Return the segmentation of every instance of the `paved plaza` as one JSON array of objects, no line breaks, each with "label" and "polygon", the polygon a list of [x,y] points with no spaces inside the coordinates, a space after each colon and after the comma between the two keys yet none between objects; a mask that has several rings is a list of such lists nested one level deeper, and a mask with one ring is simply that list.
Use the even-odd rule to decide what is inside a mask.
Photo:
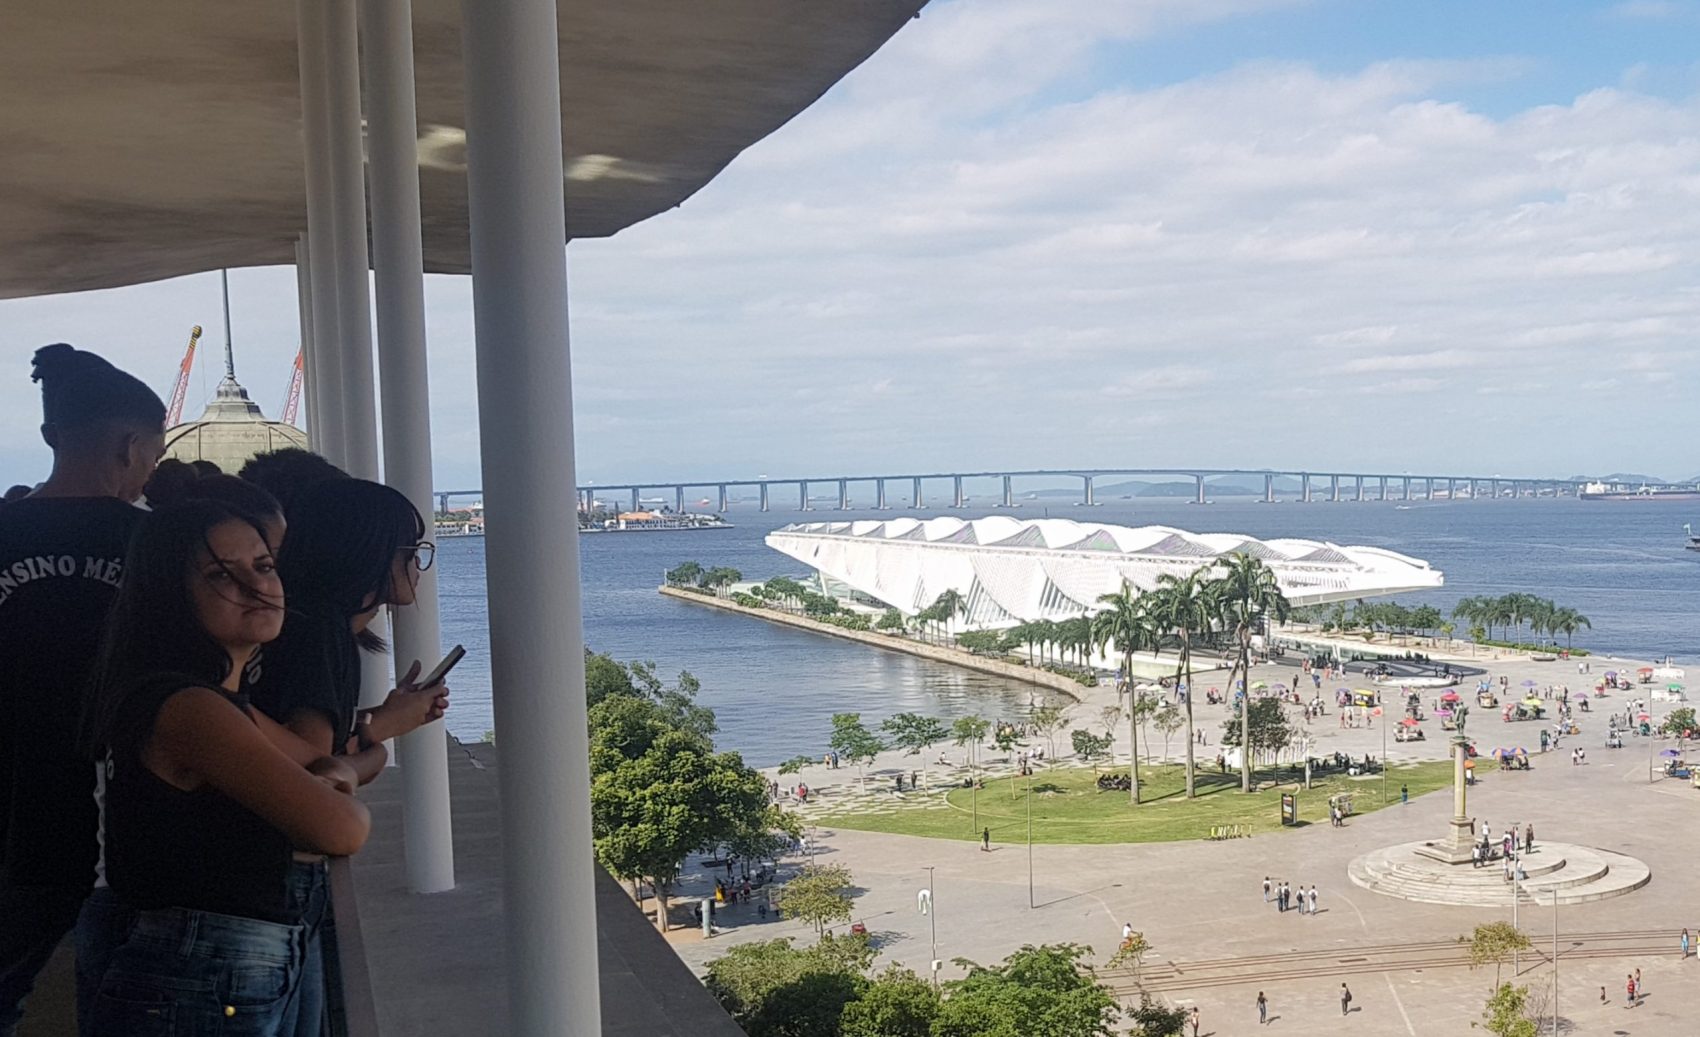
[{"label": "paved plaza", "polygon": [[[929,919],[916,912],[916,896],[933,866],[937,940],[946,978],[957,973],[954,957],[994,962],[1025,943],[1075,941],[1091,945],[1098,963],[1109,958],[1125,922],[1144,932],[1154,947],[1145,960],[1154,985],[1176,1004],[1201,1007],[1201,1034],[1253,1033],[1258,990],[1269,996],[1272,1028],[1304,1033],[1447,1035],[1468,1033],[1493,982],[1492,971],[1452,966],[1440,945],[1487,921],[1512,918],[1510,889],[1501,902],[1462,907],[1419,903],[1362,890],[1347,879],[1349,861],[1381,848],[1442,835],[1452,811],[1451,794],[1440,792],[1354,818],[1343,828],[1318,825],[1240,840],[1097,846],[1000,844],[983,853],[978,844],[817,827],[812,849],[822,860],[848,865],[859,888],[855,917],[874,933],[882,958],[925,972],[932,953]],[[1530,772],[1489,773],[1470,790],[1469,814],[1498,831],[1510,823],[1535,825],[1537,847],[1546,839],[1635,857],[1652,870],[1648,885],[1620,898],[1558,907],[1559,1011],[1564,1032],[1580,1034],[1686,1035],[1700,1032],[1700,959],[1678,960],[1678,929],[1699,933],[1700,792],[1675,779],[1649,780],[1649,760],[1673,742],[1630,737],[1622,750],[1605,749],[1606,716],[1640,694],[1615,691],[1577,718],[1582,732],[1541,756],[1534,722],[1505,723],[1487,709],[1473,714],[1468,729],[1480,750],[1524,744],[1535,758]],[[737,904],[721,913],[723,931],[710,941],[679,933],[674,946],[697,970],[733,942],[782,936],[813,939],[805,925],[758,918],[754,906]],[[1517,921],[1538,945],[1532,961],[1523,961],[1519,981],[1550,991],[1554,910],[1522,903]],[[1330,699],[1329,714],[1311,725],[1316,753],[1381,754],[1382,729],[1340,728]],[[1573,700],[1582,688],[1575,664],[1482,660],[1492,676],[1569,686]],[[826,793],[824,810],[869,802],[890,792],[854,793],[855,769],[816,769],[800,776]],[[1319,914],[1280,913],[1262,901],[1263,876],[1318,888]],[[1388,746],[1391,759],[1441,759],[1447,752],[1438,724],[1429,720],[1429,741]],[[1211,733],[1203,758],[1212,762],[1224,708],[1200,707],[1200,726]],[[1625,976],[1639,967],[1647,997],[1638,1008],[1625,1005]],[[916,766],[914,757],[883,760],[870,772],[890,774]],[[1197,987],[1189,986],[1188,963],[1230,958],[1262,961],[1196,967]],[[1354,993],[1349,1021],[1340,1020],[1340,982]],[[1253,679],[1290,680],[1294,671],[1273,666]],[[1398,946],[1437,947],[1431,954],[1401,955]],[[1586,747],[1586,765],[1572,765],[1570,748]],[[1082,719],[1096,715],[1096,702],[1081,706]],[[1615,664],[1595,660],[1594,675]],[[1365,686],[1360,676],[1339,686]]]}]

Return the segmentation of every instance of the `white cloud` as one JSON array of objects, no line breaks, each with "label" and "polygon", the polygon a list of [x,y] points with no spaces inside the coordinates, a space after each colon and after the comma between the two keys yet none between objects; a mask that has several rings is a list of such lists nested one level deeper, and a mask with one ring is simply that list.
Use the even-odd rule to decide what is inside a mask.
[{"label": "white cloud", "polygon": [[[1108,40],[1136,60],[1178,28],[1207,35],[1211,22],[1272,3],[977,0],[935,4],[823,101],[750,151],[684,207],[614,237],[571,246],[579,470],[600,481],[818,469],[1120,462],[1442,466],[1480,450],[1469,411],[1402,417],[1397,399],[1492,401],[1493,411],[1563,415],[1563,421],[1495,438],[1504,471],[1634,467],[1692,475],[1700,415],[1684,396],[1700,369],[1700,99],[1672,102],[1616,84],[1588,84],[1572,101],[1489,115],[1457,100],[1463,87],[1522,76],[1541,56],[1427,61],[1388,59],[1336,73],[1299,61],[1257,62],[1145,89],[1114,81],[1098,56]],[[108,343],[165,382],[175,364],[179,324],[216,322],[216,278],[67,300],[0,304],[14,348],[62,337]],[[469,294],[460,280],[430,282],[437,445],[446,482],[476,479]],[[293,348],[293,315],[273,318],[254,349],[256,395],[272,408]],[[33,406],[17,363],[0,396],[5,447],[33,439]],[[1593,379],[1618,378],[1660,422],[1627,422],[1599,401]],[[294,300],[288,276],[245,273],[243,283],[275,293],[277,314]],[[1363,432],[1319,439],[1310,420],[1325,410],[1331,427]]]}]

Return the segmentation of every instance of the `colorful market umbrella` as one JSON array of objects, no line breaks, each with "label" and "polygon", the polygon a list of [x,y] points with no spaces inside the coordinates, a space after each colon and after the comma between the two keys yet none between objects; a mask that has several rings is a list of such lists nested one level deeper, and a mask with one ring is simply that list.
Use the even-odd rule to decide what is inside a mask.
[{"label": "colorful market umbrella", "polygon": [[1617,676],[1616,671],[1605,671],[1604,677],[1611,678]]},{"label": "colorful market umbrella", "polygon": [[1653,667],[1642,667],[1637,670],[1638,674],[1652,674],[1655,672]]},{"label": "colorful market umbrella", "polygon": [[1402,726],[1415,728],[1419,726],[1419,721],[1411,717],[1407,717],[1400,721]]},{"label": "colorful market umbrella", "polygon": [[1522,687],[1531,688],[1538,687],[1538,682],[1531,679],[1527,679],[1520,683]]},{"label": "colorful market umbrella", "polygon": [[1675,692],[1682,691],[1684,687],[1682,684],[1673,682],[1667,685],[1667,691]]},{"label": "colorful market umbrella", "polygon": [[1669,748],[1660,752],[1658,755],[1663,758],[1673,758],[1678,757],[1682,754],[1680,751],[1673,748]]},{"label": "colorful market umbrella", "polygon": [[1263,681],[1256,681],[1251,686],[1253,690],[1262,690],[1267,688],[1268,686],[1267,682]]},{"label": "colorful market umbrella", "polygon": [[1457,701],[1461,698],[1457,692],[1449,690],[1443,693],[1439,698],[1443,701]]}]

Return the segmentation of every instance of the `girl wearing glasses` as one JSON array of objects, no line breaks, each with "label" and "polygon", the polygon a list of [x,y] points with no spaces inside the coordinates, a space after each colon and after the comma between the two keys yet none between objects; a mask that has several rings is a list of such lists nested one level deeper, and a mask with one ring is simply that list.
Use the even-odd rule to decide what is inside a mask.
[{"label": "girl wearing glasses", "polygon": [[[402,493],[376,482],[344,477],[323,479],[293,493],[286,508],[287,527],[278,560],[278,572],[289,599],[280,637],[266,647],[249,679],[253,705],[326,755],[342,757],[363,785],[381,774],[387,760],[384,742],[444,716],[449,690],[443,683],[424,689],[413,683],[422,668],[417,660],[379,707],[357,713],[360,691],[360,650],[383,651],[386,645],[367,629],[381,606],[412,606],[420,573],[432,564],[435,546],[424,539],[425,521]],[[328,879],[322,854],[298,852],[294,886],[308,932],[308,961],[294,1027],[283,1031],[305,1037],[322,1033],[326,998],[323,962],[329,952]]]}]

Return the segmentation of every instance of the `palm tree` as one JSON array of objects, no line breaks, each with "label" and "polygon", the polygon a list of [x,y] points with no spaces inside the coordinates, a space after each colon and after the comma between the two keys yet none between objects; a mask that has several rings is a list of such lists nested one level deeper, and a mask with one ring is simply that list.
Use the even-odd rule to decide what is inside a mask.
[{"label": "palm tree", "polygon": [[933,608],[937,610],[938,618],[944,623],[946,638],[950,634],[951,624],[958,615],[966,615],[967,609],[967,601],[961,593],[952,588],[944,591],[934,601]]},{"label": "palm tree", "polygon": [[[1123,657],[1122,671],[1127,684],[1131,703],[1133,694],[1132,656],[1136,651],[1149,645],[1153,639],[1152,627],[1131,586],[1125,582],[1120,592],[1100,596],[1098,601],[1108,607],[1092,616],[1092,638],[1097,647],[1113,646]],[[1137,710],[1129,709],[1127,713],[1131,746],[1131,801],[1136,806],[1140,801],[1140,793],[1138,763]]]},{"label": "palm tree", "polygon": [[1186,767],[1186,793],[1189,799],[1195,796],[1195,770],[1193,732],[1191,651],[1194,636],[1202,634],[1212,626],[1216,611],[1207,587],[1209,578],[1200,570],[1181,577],[1168,573],[1159,576],[1157,589],[1141,598],[1156,629],[1176,637],[1180,649],[1174,681],[1177,688],[1184,683],[1188,689],[1185,698],[1188,733]]},{"label": "palm tree", "polygon": [[1251,792],[1251,759],[1249,729],[1250,694],[1249,659],[1252,634],[1257,626],[1266,619],[1283,622],[1290,616],[1291,608],[1272,571],[1260,560],[1245,552],[1235,552],[1222,565],[1213,596],[1220,603],[1222,621],[1235,632],[1238,649],[1236,667],[1246,684],[1240,708],[1241,735],[1240,742],[1242,792]]},{"label": "palm tree", "polygon": [[1567,651],[1573,647],[1573,635],[1577,629],[1584,626],[1591,629],[1591,622],[1588,617],[1579,613],[1574,609],[1568,607],[1557,610],[1551,631],[1555,633],[1561,632],[1565,633],[1567,638]]}]

